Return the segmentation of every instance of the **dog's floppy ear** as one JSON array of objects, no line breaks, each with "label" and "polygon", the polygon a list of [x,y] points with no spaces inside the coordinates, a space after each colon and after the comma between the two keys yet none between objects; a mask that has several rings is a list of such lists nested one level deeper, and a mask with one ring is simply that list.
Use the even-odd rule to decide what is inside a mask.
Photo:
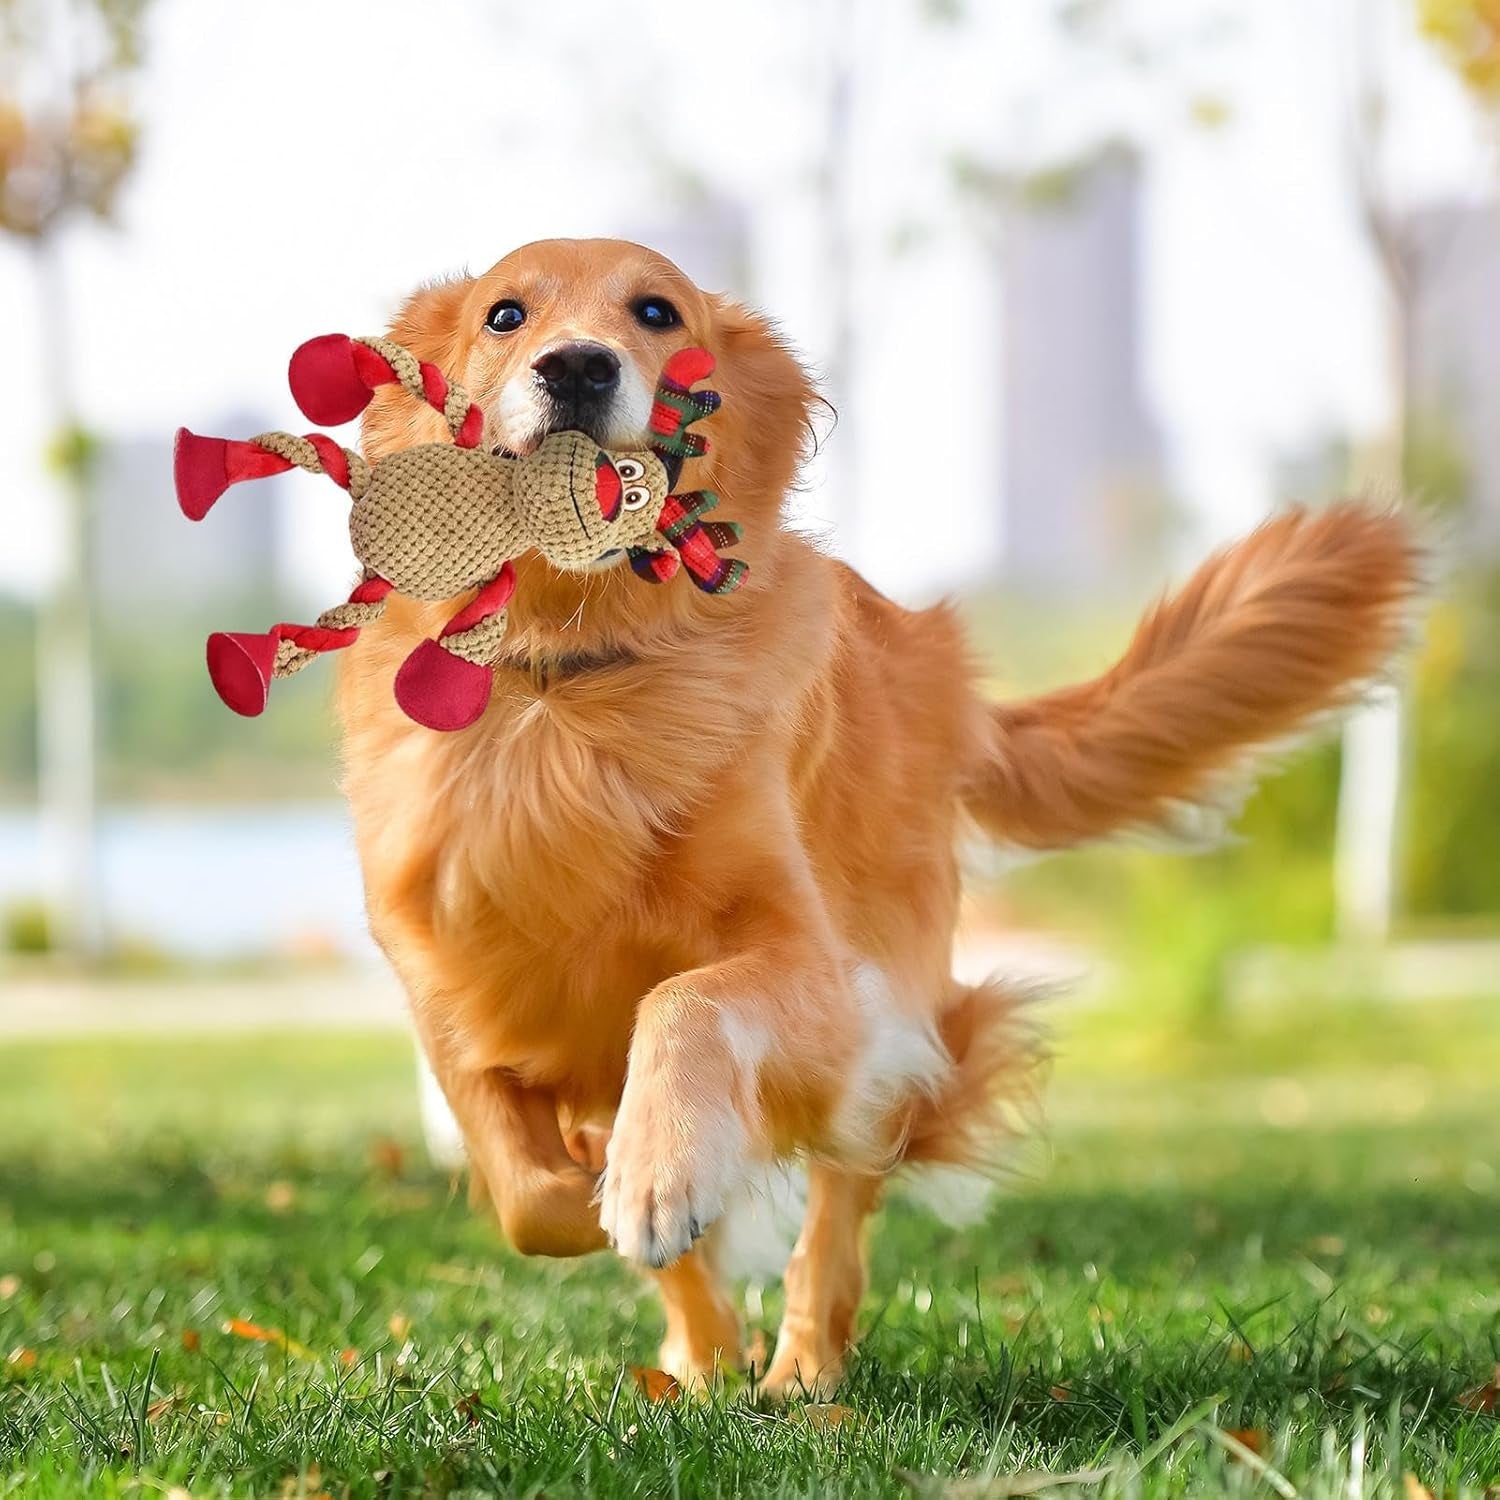
[{"label": "dog's floppy ear", "polygon": [[[434,364],[450,378],[462,382],[461,355],[466,346],[465,305],[475,282],[473,276],[459,275],[427,284],[408,297],[392,322],[388,335],[421,360]],[[372,459],[415,444],[444,440],[448,433],[440,415],[396,388],[378,390],[361,423],[364,452]]]},{"label": "dog's floppy ear", "polygon": [[[811,408],[818,397],[810,376],[776,327],[757,313],[727,298],[713,298],[718,368],[715,381],[724,396],[724,408],[710,437],[727,469],[736,475],[739,483],[726,486],[731,491],[742,489],[746,479],[753,477],[756,488],[782,495],[790,485],[809,441]],[[754,462],[746,461],[753,450]]]}]

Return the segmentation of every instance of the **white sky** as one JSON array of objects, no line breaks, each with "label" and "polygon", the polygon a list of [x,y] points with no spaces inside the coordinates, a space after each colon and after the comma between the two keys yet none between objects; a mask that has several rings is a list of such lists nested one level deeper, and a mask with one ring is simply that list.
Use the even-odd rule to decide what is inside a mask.
[{"label": "white sky", "polygon": [[[1180,490],[1209,537],[1246,524],[1267,505],[1273,457],[1337,430],[1377,430],[1385,404],[1379,297],[1346,186],[1352,7],[1382,0],[1244,0],[1233,33],[1140,82],[1061,49],[1041,0],[971,0],[961,27],[922,21],[918,0],[727,0],[687,7],[630,0],[576,0],[565,7],[384,0],[156,0],[142,85],[143,155],[115,230],[80,226],[66,246],[79,407],[105,433],[164,432],[246,406],[299,423],[282,383],[289,350],[313,332],[378,330],[402,291],[445,269],[485,267],[515,244],[544,235],[605,233],[666,218],[667,161],[752,211],[755,302],[778,317],[815,364],[831,359],[828,234],[817,181],[837,16],[853,17],[857,143],[846,205],[859,248],[853,266],[859,378],[835,394],[846,416],[803,502],[812,520],[842,520],[833,543],[895,593],[912,598],[972,573],[984,547],[954,548],[952,530],[913,542],[914,472],[987,542],[997,541],[981,475],[992,457],[975,443],[937,475],[891,459],[891,444],[941,384],[946,418],[984,431],[995,411],[993,254],[953,198],[946,165],[954,153],[1034,157],[1125,124],[1154,145],[1147,208],[1144,372]],[[36,461],[43,421],[33,374],[38,340],[30,267],[15,246],[0,246],[0,306],[10,356],[0,363],[0,471],[4,478],[0,589],[34,590],[46,579],[54,547],[47,492]],[[1486,192],[1494,167],[1466,101],[1425,49],[1393,27],[1388,43],[1397,82],[1390,171],[1408,200]],[[350,567],[343,513],[317,489],[298,490],[287,545],[311,595],[336,592]],[[1187,128],[1183,101],[1199,88],[1224,96],[1234,118],[1216,133]],[[1140,3],[1155,32],[1206,10],[1203,0]],[[862,477],[856,525],[828,481],[853,467]]]}]

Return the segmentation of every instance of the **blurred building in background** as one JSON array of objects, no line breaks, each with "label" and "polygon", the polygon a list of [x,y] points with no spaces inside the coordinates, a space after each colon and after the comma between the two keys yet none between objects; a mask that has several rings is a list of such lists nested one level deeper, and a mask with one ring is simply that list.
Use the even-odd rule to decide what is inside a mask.
[{"label": "blurred building in background", "polygon": [[1159,542],[1147,524],[1163,486],[1162,442],[1142,389],[1142,168],[1134,153],[1119,147],[1107,151],[1058,185],[1055,197],[1030,202],[1008,220],[1002,252],[1002,459],[996,498],[1004,514],[1006,578],[1030,590],[1073,594],[1118,581],[1122,562]]},{"label": "blurred building in background", "polygon": [[[93,556],[95,563],[95,597],[105,621],[127,613],[140,620],[154,614],[177,614],[224,598],[268,597],[276,580],[276,511],[269,487],[215,510],[211,546],[203,534],[185,523],[172,490],[172,450],[170,434],[154,434],[111,439],[105,446],[92,494]],[[201,424],[203,431],[238,434],[264,431],[276,424],[262,416],[239,410]]]},{"label": "blurred building in background", "polygon": [[1414,304],[1411,357],[1413,404],[1433,441],[1451,453],[1461,470],[1460,482],[1468,512],[1467,539],[1492,550],[1500,547],[1500,289],[1500,206],[1492,202],[1437,206],[1411,214],[1409,223],[1422,273]]}]

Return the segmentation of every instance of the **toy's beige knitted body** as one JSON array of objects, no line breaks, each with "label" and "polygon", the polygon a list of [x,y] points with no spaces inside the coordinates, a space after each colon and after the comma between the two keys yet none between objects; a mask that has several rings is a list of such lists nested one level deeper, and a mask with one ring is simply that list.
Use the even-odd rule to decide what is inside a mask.
[{"label": "toy's beige knitted body", "polygon": [[[445,600],[494,576],[498,563],[534,549],[559,566],[585,565],[608,551],[649,543],[669,490],[662,462],[648,450],[606,455],[582,433],[568,431],[549,435],[532,455],[519,459],[500,458],[481,450],[428,445],[393,453],[373,470],[367,490],[354,498],[349,531],[356,556],[367,567],[390,581],[399,592],[423,600]],[[614,520],[605,520],[596,496],[599,463],[642,475],[630,488],[644,493],[627,508],[623,498]]]}]

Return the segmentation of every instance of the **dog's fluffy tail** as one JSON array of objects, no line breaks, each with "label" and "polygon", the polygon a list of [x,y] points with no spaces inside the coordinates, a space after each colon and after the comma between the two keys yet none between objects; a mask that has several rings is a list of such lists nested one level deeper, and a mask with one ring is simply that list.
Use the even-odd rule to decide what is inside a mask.
[{"label": "dog's fluffy tail", "polygon": [[1406,637],[1428,558],[1412,516],[1400,510],[1346,500],[1321,511],[1290,510],[1205,561],[1182,589],[1147,612],[1120,662],[1091,682],[991,709],[991,743],[964,796],[970,812],[996,838],[1030,849],[1058,849],[1124,832],[1151,832],[1200,839],[1219,833],[1249,786],[1254,757],[1315,726],[1320,718],[1348,706],[1387,670]]}]

